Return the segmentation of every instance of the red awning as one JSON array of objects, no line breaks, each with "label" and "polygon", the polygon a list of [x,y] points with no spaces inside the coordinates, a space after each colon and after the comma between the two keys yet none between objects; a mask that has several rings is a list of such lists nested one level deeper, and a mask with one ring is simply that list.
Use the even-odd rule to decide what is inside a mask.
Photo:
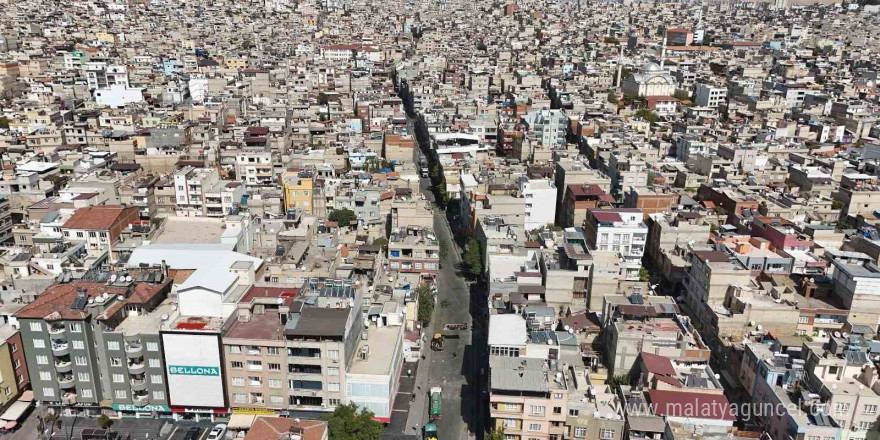
[{"label": "red awning", "polygon": [[10,430],[16,427],[17,426],[17,422],[13,421],[9,421],[11,422],[7,422],[3,428],[3,429],[8,430]]}]

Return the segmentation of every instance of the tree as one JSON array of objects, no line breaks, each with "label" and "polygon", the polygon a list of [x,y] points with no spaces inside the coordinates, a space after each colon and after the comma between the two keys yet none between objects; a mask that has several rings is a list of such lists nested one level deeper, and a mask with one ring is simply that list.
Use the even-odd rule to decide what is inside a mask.
[{"label": "tree", "polygon": [[609,92],[607,96],[607,102],[610,103],[614,104],[618,104],[619,100],[619,98],[616,93],[612,92]]},{"label": "tree", "polygon": [[349,226],[353,221],[357,220],[357,216],[352,210],[348,209],[339,209],[331,212],[329,216],[328,215],[328,220],[337,222],[341,226]]},{"label": "tree", "polygon": [[473,276],[477,276],[483,273],[483,264],[481,244],[477,239],[470,239],[465,246],[464,258],[463,258],[466,270]]},{"label": "tree", "polygon": [[102,415],[98,417],[96,421],[99,428],[103,429],[107,429],[111,426],[113,421],[106,414],[102,414]]},{"label": "tree", "polygon": [[656,124],[659,120],[659,116],[654,112],[647,109],[639,109],[635,115],[651,123],[652,124]]},{"label": "tree", "polygon": [[721,216],[725,216],[727,215],[727,211],[722,207],[718,206],[716,206],[713,210],[716,215]]},{"label": "tree", "polygon": [[367,409],[363,408],[358,413],[358,408],[356,404],[349,404],[347,405],[337,406],[333,413],[326,415],[323,419],[328,423],[329,437],[335,440],[378,440],[382,437],[383,427],[380,422],[373,420],[374,414]]},{"label": "tree", "polygon": [[497,429],[491,429],[484,437],[485,440],[504,440],[505,436],[503,430]]},{"label": "tree", "polygon": [[0,129],[8,129],[9,127],[9,122],[10,122],[8,118],[4,116],[0,116]]},{"label": "tree", "polygon": [[420,321],[425,325],[429,324],[432,318],[434,307],[434,295],[428,285],[422,285],[417,289],[418,299],[418,305],[417,316],[419,321]]},{"label": "tree", "polygon": [[645,282],[649,281],[650,277],[649,271],[643,267],[639,269],[639,281],[641,282]]},{"label": "tree", "polygon": [[231,180],[235,180],[236,178],[236,172],[234,168],[227,171],[227,178]]},{"label": "tree", "polygon": [[477,44],[477,47],[476,47],[478,51],[486,51],[487,49],[487,47],[485,43],[481,41]]},{"label": "tree", "polygon": [[673,93],[673,97],[679,100],[689,100],[690,96],[687,92],[679,90],[677,90]]},{"label": "tree", "polygon": [[372,244],[375,246],[387,246],[388,242],[389,241],[385,238],[378,238],[374,240]]}]

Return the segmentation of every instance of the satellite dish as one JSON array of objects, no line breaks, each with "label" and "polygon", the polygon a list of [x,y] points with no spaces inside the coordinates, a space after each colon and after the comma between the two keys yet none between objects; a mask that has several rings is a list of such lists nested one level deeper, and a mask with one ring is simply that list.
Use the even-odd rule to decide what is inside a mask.
[{"label": "satellite dish", "polygon": [[116,274],[112,274],[109,279],[111,283],[115,282],[117,278],[117,276]]}]

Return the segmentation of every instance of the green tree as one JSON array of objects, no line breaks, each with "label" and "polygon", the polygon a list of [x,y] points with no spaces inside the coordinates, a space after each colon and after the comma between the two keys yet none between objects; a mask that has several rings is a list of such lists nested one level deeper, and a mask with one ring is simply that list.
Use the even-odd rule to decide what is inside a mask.
[{"label": "green tree", "polygon": [[645,282],[649,281],[650,277],[650,273],[649,272],[646,268],[643,267],[639,269],[639,281],[644,282]]},{"label": "green tree", "polygon": [[677,90],[673,93],[673,97],[679,100],[688,100],[690,99],[690,95],[686,92],[681,90]]},{"label": "green tree", "polygon": [[716,206],[713,210],[716,215],[721,216],[725,216],[727,215],[727,211],[722,207],[718,206]]},{"label": "green tree", "polygon": [[328,220],[337,222],[341,226],[349,226],[353,221],[357,220],[357,216],[352,210],[348,209],[339,209],[331,212],[329,216],[328,215]]},{"label": "green tree", "polygon": [[619,98],[616,93],[612,92],[609,92],[607,96],[607,102],[609,103],[616,104],[619,102]]},{"label": "green tree", "polygon": [[484,437],[485,440],[504,440],[505,438],[503,430],[495,429],[491,429]]},{"label": "green tree", "polygon": [[107,429],[111,426],[113,421],[106,414],[102,414],[102,415],[98,417],[96,421],[99,428],[103,429]]},{"label": "green tree", "polygon": [[659,120],[659,116],[654,112],[647,109],[640,109],[634,114],[651,123],[652,124],[656,124]]},{"label": "green tree", "polygon": [[429,324],[432,319],[432,316],[434,308],[434,295],[431,290],[427,285],[422,285],[417,289],[418,299],[418,305],[417,316],[419,321],[420,321],[425,325]]},{"label": "green tree", "polygon": [[477,276],[483,273],[483,259],[481,245],[479,241],[475,239],[470,239],[465,246],[464,256],[463,261],[464,259],[465,269],[473,276]]},{"label": "green tree", "polygon": [[9,122],[10,122],[8,118],[4,116],[0,116],[0,129],[8,129],[9,127]]},{"label": "green tree", "polygon": [[372,244],[375,246],[387,246],[388,242],[389,241],[385,238],[378,238],[374,240]]},{"label": "green tree", "polygon": [[476,47],[478,51],[486,51],[487,49],[487,47],[485,43],[481,41],[477,44],[477,47]]},{"label": "green tree", "polygon": [[380,440],[384,428],[380,422],[373,420],[374,414],[367,409],[363,408],[358,413],[358,408],[356,404],[350,404],[337,407],[333,413],[326,415],[323,419],[328,423],[329,437],[335,440]]}]

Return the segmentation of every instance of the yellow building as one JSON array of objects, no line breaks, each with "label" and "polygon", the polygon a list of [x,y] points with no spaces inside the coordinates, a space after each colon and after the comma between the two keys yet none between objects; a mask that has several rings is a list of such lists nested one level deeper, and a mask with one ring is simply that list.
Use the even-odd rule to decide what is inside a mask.
[{"label": "yellow building", "polygon": [[284,199],[287,210],[296,209],[301,209],[305,214],[312,215],[314,206],[314,179],[310,172],[288,172],[283,174],[282,178],[282,182],[284,190]]},{"label": "yellow building", "polygon": [[248,65],[248,62],[246,58],[236,57],[232,57],[228,58],[225,58],[224,61],[225,66],[230,69],[238,69],[236,70],[246,69]]}]

